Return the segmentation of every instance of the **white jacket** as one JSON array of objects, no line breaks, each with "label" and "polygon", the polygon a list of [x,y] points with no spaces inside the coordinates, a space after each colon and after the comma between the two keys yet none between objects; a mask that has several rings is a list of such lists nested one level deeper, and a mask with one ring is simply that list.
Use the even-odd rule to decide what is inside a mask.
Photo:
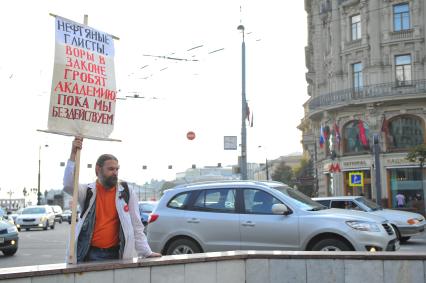
[{"label": "white jacket", "polygon": [[[123,209],[126,204],[124,199],[119,197],[124,188],[120,185],[116,191],[116,207],[120,221],[125,237],[125,246],[123,252],[123,259],[130,259],[135,256],[146,257],[152,254],[152,252],[148,244],[147,239],[143,231],[144,227],[141,221],[139,210],[139,207],[136,195],[132,188],[129,186],[129,194],[128,213]],[[77,242],[78,236],[81,230],[81,227],[88,213],[95,202],[96,198],[96,182],[88,184],[79,184],[78,201],[81,208],[83,208],[86,197],[87,188],[92,188],[93,195],[90,200],[89,206],[82,217],[77,223],[75,231],[75,245]],[[74,174],[75,162],[68,160],[63,179],[64,191],[72,196],[73,192]],[[69,254],[69,249],[66,253]]]}]

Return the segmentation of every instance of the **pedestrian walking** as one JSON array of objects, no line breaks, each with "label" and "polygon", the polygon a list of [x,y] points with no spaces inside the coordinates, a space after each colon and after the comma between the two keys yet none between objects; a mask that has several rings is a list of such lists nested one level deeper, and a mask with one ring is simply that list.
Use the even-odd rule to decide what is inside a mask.
[{"label": "pedestrian walking", "polygon": [[394,197],[396,198],[397,206],[398,207],[400,208],[405,206],[405,196],[400,192]]}]

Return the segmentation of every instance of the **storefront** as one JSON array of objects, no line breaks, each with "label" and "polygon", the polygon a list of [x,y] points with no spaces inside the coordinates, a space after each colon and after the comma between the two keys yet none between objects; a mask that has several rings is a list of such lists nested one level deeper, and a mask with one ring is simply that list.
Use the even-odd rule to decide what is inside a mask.
[{"label": "storefront", "polygon": [[384,161],[386,170],[387,192],[389,197],[387,201],[388,207],[406,209],[416,211],[423,213],[425,212],[425,190],[426,188],[422,177],[426,175],[424,167],[422,171],[418,165],[408,162],[405,157],[398,157],[396,158],[385,158]]},{"label": "storefront", "polygon": [[327,196],[346,195],[363,195],[370,199],[373,197],[372,190],[371,170],[372,160],[368,158],[362,159],[356,159],[352,158],[348,160],[329,162],[324,163],[323,168],[325,191],[323,194]]}]

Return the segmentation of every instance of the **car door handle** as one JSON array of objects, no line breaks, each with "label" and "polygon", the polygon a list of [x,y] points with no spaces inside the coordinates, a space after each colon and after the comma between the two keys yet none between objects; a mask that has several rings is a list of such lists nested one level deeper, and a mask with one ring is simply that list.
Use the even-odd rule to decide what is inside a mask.
[{"label": "car door handle", "polygon": [[199,219],[195,218],[190,218],[192,219],[188,219],[187,222],[188,223],[198,223],[201,221]]},{"label": "car door handle", "polygon": [[242,226],[247,227],[254,227],[255,225],[256,224],[251,221],[247,221],[245,222],[244,223],[243,221]]}]

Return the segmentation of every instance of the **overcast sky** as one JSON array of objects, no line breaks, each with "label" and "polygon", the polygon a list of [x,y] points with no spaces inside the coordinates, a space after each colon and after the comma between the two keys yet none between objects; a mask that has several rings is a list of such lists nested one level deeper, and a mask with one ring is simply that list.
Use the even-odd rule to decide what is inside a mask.
[{"label": "overcast sky", "polygon": [[[236,27],[242,23],[246,29],[246,95],[254,120],[253,127],[247,127],[248,162],[263,162],[266,157],[271,159],[297,152],[302,152],[300,131],[296,128],[303,116],[303,103],[307,100],[305,74],[304,48],[307,42],[306,15],[302,1],[267,0],[263,1],[204,0],[110,1],[25,1],[2,1],[0,19],[2,38],[0,47],[1,119],[1,160],[0,197],[8,196],[7,191],[14,191],[13,197],[21,197],[23,188],[37,188],[38,154],[41,145],[41,169],[42,189],[61,189],[63,167],[58,165],[68,159],[72,138],[37,132],[37,129],[46,129],[53,67],[55,39],[53,14],[82,23],[85,14],[89,15],[89,26],[119,37],[115,42],[115,62],[116,86],[121,97],[138,95],[146,98],[117,100],[115,126],[111,137],[123,142],[110,142],[85,140],[81,160],[81,182],[94,179],[94,169],[87,169],[87,163],[93,163],[100,154],[108,152],[117,155],[121,163],[120,177],[132,182],[142,183],[151,179],[173,179],[176,172],[180,172],[194,164],[198,166],[236,164],[240,151],[224,151],[223,136],[237,136],[240,144],[241,124],[241,34]],[[197,137],[190,142],[186,137],[187,131],[194,131]],[[166,56],[187,59],[179,61],[145,55]],[[144,164],[148,170],[141,170]],[[172,164],[172,171],[166,168]]]}]

